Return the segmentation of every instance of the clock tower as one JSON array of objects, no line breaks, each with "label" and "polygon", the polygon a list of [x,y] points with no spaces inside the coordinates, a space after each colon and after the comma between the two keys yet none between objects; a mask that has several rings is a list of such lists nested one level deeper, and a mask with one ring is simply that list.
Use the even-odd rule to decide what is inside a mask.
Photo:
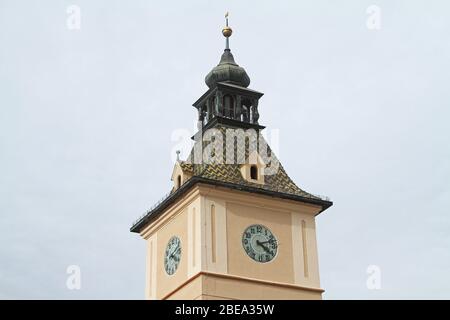
[{"label": "clock tower", "polygon": [[250,79],[245,70],[236,63],[229,46],[229,38],[232,33],[227,17],[226,26],[222,31],[226,39],[226,46],[218,65],[209,72],[205,79],[208,89],[193,105],[198,113],[198,132],[193,136],[194,144],[190,154],[184,161],[177,159],[172,174],[173,187],[167,196],[133,224],[131,231],[140,234],[146,242],[146,299],[321,299],[323,290],[320,286],[316,234],[315,217],[333,204],[327,199],[313,195],[299,188],[289,177],[261,133],[264,128],[259,122],[259,101],[263,94],[248,88]]}]

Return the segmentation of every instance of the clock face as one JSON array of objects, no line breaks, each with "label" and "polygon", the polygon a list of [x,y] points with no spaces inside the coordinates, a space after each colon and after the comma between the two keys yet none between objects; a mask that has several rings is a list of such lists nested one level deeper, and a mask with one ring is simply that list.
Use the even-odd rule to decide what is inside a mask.
[{"label": "clock face", "polygon": [[165,270],[168,275],[173,275],[176,271],[180,262],[181,256],[181,243],[180,239],[176,236],[173,236],[168,242],[168,243],[166,247],[164,259],[164,264]]},{"label": "clock face", "polygon": [[278,243],[276,238],[270,230],[266,227],[262,225],[255,224],[248,227],[244,232],[242,238],[242,244],[244,249],[249,257],[258,262],[264,263],[270,261],[274,259],[277,253],[278,247]]}]

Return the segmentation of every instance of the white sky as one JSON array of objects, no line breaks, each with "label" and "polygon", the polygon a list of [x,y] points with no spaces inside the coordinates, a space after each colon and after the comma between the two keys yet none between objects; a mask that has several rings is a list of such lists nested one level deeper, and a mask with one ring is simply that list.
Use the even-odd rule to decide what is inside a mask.
[{"label": "white sky", "polygon": [[[237,63],[246,68],[251,80],[251,88],[266,93],[260,102],[260,123],[280,132],[279,158],[292,179],[304,190],[329,196],[336,204],[317,219],[321,283],[327,299],[450,298],[450,221],[448,217],[450,202],[450,78],[450,3],[446,1],[244,1],[113,1],[109,0],[37,1],[0,0],[0,298],[144,298],[145,241],[128,231],[132,222],[170,189],[171,155],[175,142],[171,141],[171,132],[184,128],[192,131],[196,114],[191,104],[205,91],[204,77],[218,62],[225,43],[220,33],[224,12],[230,11],[230,25],[235,29],[230,44]],[[73,264],[82,267],[82,290],[66,289],[66,267]],[[381,31],[366,28],[366,8],[375,3],[382,9]],[[66,8],[73,3],[81,8],[81,31],[68,30]],[[369,290],[366,286],[368,265],[378,265],[381,270],[381,290]]]}]

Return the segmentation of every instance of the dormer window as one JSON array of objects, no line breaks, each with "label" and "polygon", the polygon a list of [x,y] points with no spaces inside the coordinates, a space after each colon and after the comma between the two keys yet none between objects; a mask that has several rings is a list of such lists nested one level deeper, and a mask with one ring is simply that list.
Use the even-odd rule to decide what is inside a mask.
[{"label": "dormer window", "polygon": [[258,180],[258,169],[256,165],[252,165],[250,168],[250,178],[253,180]]},{"label": "dormer window", "polygon": [[265,184],[265,178],[264,171],[265,165],[263,161],[256,151],[249,156],[248,163],[242,164],[240,167],[241,174],[244,179],[251,183],[261,184]]},{"label": "dormer window", "polygon": [[191,165],[177,159],[171,176],[171,181],[173,181],[173,190],[177,190],[178,189],[192,177],[192,167]]}]

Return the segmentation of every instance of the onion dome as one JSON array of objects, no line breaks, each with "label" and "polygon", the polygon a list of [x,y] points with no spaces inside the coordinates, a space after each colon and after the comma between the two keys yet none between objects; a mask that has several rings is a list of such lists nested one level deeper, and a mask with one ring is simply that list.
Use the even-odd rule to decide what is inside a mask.
[{"label": "onion dome", "polygon": [[229,38],[232,34],[232,29],[228,25],[228,13],[226,16],[226,27],[223,28],[222,33],[226,39],[226,46],[224,52],[221,57],[219,64],[211,70],[205,78],[205,82],[209,88],[215,87],[218,82],[226,82],[238,85],[244,87],[248,87],[250,83],[250,79],[245,70],[236,63],[229,47]]}]

